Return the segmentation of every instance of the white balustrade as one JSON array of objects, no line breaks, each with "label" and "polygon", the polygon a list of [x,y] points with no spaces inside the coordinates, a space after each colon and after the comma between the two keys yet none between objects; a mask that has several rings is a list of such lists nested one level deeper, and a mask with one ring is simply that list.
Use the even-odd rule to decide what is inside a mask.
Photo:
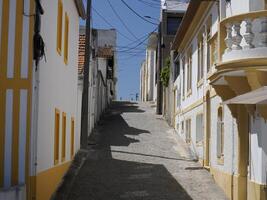
[{"label": "white balustrade", "polygon": [[261,44],[260,42],[261,47],[267,47],[267,17],[262,17],[261,20],[261,29],[260,33],[261,41],[260,40]]},{"label": "white balustrade", "polygon": [[[267,47],[267,16],[265,17],[261,17],[253,19],[251,18],[244,18],[243,20],[237,21],[233,23],[226,23],[225,26],[226,37],[224,39],[226,47],[224,54],[227,54],[234,51],[247,50],[253,49],[257,49],[260,47]],[[255,22],[255,28],[253,27]],[[242,30],[241,32],[241,28],[242,26]]]},{"label": "white balustrade", "polygon": [[231,51],[232,49],[233,42],[232,37],[232,24],[228,23],[227,23],[225,27],[226,27],[226,34],[225,43],[227,48],[225,49],[225,53],[227,53]]},{"label": "white balustrade", "polygon": [[242,37],[240,33],[241,26],[239,25],[242,23],[238,22],[235,22],[233,26],[233,34],[232,39],[233,37],[233,44],[232,49],[235,50],[240,50],[243,48],[240,46],[242,39]]},{"label": "white balustrade", "polygon": [[252,31],[252,20],[250,19],[245,19],[246,31],[243,36],[246,42],[246,46],[245,44],[244,49],[250,49],[255,48],[255,45],[254,47],[253,42],[255,35]]}]

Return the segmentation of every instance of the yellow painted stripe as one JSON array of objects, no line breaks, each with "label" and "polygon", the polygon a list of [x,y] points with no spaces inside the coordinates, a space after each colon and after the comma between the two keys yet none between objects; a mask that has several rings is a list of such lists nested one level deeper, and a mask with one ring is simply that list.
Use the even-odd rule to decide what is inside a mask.
[{"label": "yellow painted stripe", "polygon": [[75,140],[75,121],[73,117],[71,119],[71,158],[73,158],[75,149],[75,144],[74,146]]},{"label": "yellow painted stripe", "polygon": [[0,187],[3,187],[4,168],[4,159],[5,143],[4,145],[5,139],[5,114],[6,96],[5,91],[0,89],[0,162]]},{"label": "yellow painted stripe", "polygon": [[13,109],[13,126],[12,145],[12,175],[11,182],[13,186],[17,185],[18,183],[18,159],[19,151],[18,153],[19,141],[19,120],[20,102],[20,92],[17,88],[16,90],[14,90]]},{"label": "yellow painted stripe", "polygon": [[[27,125],[26,146],[26,165],[25,170],[26,183],[27,195],[26,199],[29,200],[36,199],[36,178],[32,178],[30,172],[30,159],[31,161],[30,152],[30,148],[31,128],[31,122],[32,102],[32,84],[29,85],[28,93],[27,120]],[[33,58],[33,42],[32,37],[33,39],[34,21],[34,17],[30,17],[29,30],[29,41],[28,58],[29,62],[28,71],[28,82],[32,83],[32,78]],[[30,0],[30,13],[34,13],[35,3],[34,5],[34,0]]]},{"label": "yellow painted stripe", "polygon": [[[1,80],[5,78],[7,67],[6,69],[7,63],[7,59],[8,39],[8,31],[9,11],[9,0],[4,0],[2,6],[2,11],[1,9],[2,17],[2,27],[1,31],[2,31],[1,35],[1,39],[0,56],[0,86],[3,85]],[[5,134],[5,113],[6,99],[5,90],[0,88],[0,162],[0,187],[3,187],[4,171],[4,154],[5,144],[4,146],[5,137],[4,132]]]},{"label": "yellow painted stripe", "polygon": [[64,111],[62,114],[62,141],[61,146],[62,144],[61,148],[62,146],[61,153],[61,162],[64,162],[66,157],[66,122],[67,124],[66,119],[66,114]]},{"label": "yellow painted stripe", "polygon": [[15,42],[14,63],[14,75],[15,79],[19,79],[20,78],[21,64],[22,46],[22,42],[23,22],[23,14],[22,16],[23,10],[23,1],[21,0],[17,0],[16,3],[16,23]]},{"label": "yellow painted stripe", "polygon": [[4,79],[6,77],[7,65],[7,61],[8,43],[8,35],[9,9],[9,0],[5,0],[3,1],[2,10],[2,28],[1,41],[2,41],[1,45],[1,49],[0,54],[1,52],[0,59],[0,80]]},{"label": "yellow painted stripe", "polygon": [[69,167],[70,166],[70,162],[66,162],[66,163],[50,168],[48,170],[40,172],[37,176],[36,179],[36,188],[37,192],[36,196],[36,200],[46,200],[50,199],[52,194],[54,193],[58,186],[62,178]]},{"label": "yellow painted stripe", "polygon": [[30,88],[31,84],[31,82],[32,81],[23,79],[19,80],[9,79],[4,79],[6,80],[1,80],[1,83],[0,88],[15,89],[26,89]]}]

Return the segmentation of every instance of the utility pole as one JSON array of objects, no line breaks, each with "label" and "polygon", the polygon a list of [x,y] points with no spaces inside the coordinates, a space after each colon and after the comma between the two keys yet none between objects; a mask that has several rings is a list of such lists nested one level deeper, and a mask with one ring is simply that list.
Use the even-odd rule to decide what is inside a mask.
[{"label": "utility pole", "polygon": [[91,50],[91,46],[90,42],[91,38],[91,4],[92,4],[91,0],[87,0],[87,4],[86,21],[86,30],[85,49],[85,60],[83,72],[83,88],[82,99],[81,118],[81,137],[80,141],[82,149],[86,149],[87,145],[88,133],[88,107],[89,101],[88,97],[89,91],[89,73]]},{"label": "utility pole", "polygon": [[157,114],[162,114],[162,86],[160,78],[161,69],[162,61],[162,30],[161,26],[162,26],[161,22],[159,23],[158,36],[158,46],[157,63],[157,95],[156,113]]}]

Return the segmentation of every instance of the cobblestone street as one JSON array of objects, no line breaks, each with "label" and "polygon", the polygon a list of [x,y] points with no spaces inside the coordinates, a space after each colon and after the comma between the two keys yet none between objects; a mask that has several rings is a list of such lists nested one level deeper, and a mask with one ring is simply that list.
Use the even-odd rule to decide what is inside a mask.
[{"label": "cobblestone street", "polygon": [[116,102],[106,113],[91,138],[88,156],[73,182],[68,199],[71,200],[155,200],[189,200],[193,199],[200,200],[222,200],[226,198],[220,188],[216,186],[210,174],[205,170],[201,168],[200,164],[193,159],[188,152],[186,145],[181,141],[175,133],[160,116],[155,115],[155,108],[149,104],[141,104],[122,102]]}]

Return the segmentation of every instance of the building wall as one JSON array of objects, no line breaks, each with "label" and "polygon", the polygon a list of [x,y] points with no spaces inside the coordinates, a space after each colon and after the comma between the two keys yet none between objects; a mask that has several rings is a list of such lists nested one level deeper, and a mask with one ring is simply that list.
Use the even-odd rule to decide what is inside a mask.
[{"label": "building wall", "polygon": [[23,5],[26,13],[32,13],[34,9],[34,2],[30,0],[24,0],[24,6],[22,1],[14,0],[1,0],[0,3],[0,134],[0,199],[24,199],[26,196],[26,186],[29,182],[29,154],[30,140],[31,118],[31,103],[32,51],[33,19],[22,15]]},{"label": "building wall", "polygon": [[[78,68],[77,70],[78,56],[79,26],[79,16],[74,1],[62,1],[63,7],[62,47],[61,52],[57,52],[57,29],[58,1],[42,1],[43,7],[46,11],[42,17],[42,23],[41,34],[45,42],[46,48],[46,60],[43,59],[38,67],[37,75],[38,89],[38,121],[37,134],[36,183],[37,199],[48,199],[55,189],[67,169],[69,164],[72,159],[71,150],[71,119],[74,119],[75,132],[74,142],[79,140],[79,132],[80,121],[77,121],[80,108],[77,107],[78,85]],[[66,12],[69,18],[68,61],[64,63],[65,38],[64,40],[65,24],[65,16]],[[59,138],[58,145],[55,139],[55,115],[56,109],[59,113],[60,120],[59,123]],[[66,155],[64,159],[63,155],[63,119],[64,113],[66,116],[66,130],[65,147]],[[56,162],[54,155],[56,149],[54,149],[55,145],[59,146],[59,158]],[[75,153],[79,148],[79,143],[75,142]],[[53,181],[46,182],[48,179]],[[56,30],[52,32],[47,30]],[[56,23],[51,23],[53,21]]]},{"label": "building wall", "polygon": [[[265,140],[266,122],[257,112],[250,117],[250,121],[244,121],[246,114],[241,111],[245,107],[237,106],[237,114],[232,110],[230,110],[230,106],[222,104],[223,100],[209,84],[208,78],[214,73],[215,66],[212,67],[211,72],[208,73],[206,69],[207,57],[207,44],[204,45],[204,77],[202,82],[198,82],[197,78],[198,68],[198,37],[210,14],[212,15],[211,38],[218,32],[218,8],[216,3],[211,3],[206,8],[202,7],[202,15],[193,21],[192,25],[189,29],[191,33],[185,37],[189,40],[185,40],[181,43],[183,47],[179,49],[180,59],[180,63],[187,54],[188,49],[192,47],[192,93],[186,94],[187,80],[187,62],[184,66],[184,71],[181,63],[181,72],[174,85],[177,91],[176,98],[177,102],[176,111],[177,109],[175,127],[178,133],[183,139],[188,142],[192,150],[197,156],[202,164],[209,169],[218,185],[224,190],[229,199],[246,199],[250,200],[259,199],[266,199],[266,147]],[[220,1],[222,19],[239,14],[263,9],[263,1],[248,1],[231,1],[231,4],[227,4],[223,1]],[[218,128],[218,108],[221,107],[223,111],[224,143],[224,153],[223,157],[218,158],[217,154],[219,145]],[[196,141],[197,135],[196,117],[198,113],[204,113],[204,131],[203,142],[199,143]],[[186,140],[186,128],[185,121],[191,118],[191,143]],[[207,105],[210,100],[210,129],[207,128]],[[245,128],[250,125],[249,134],[249,142],[245,143],[246,133]],[[260,29],[257,19],[253,25],[253,29]],[[241,23],[241,35],[245,30],[245,26]],[[249,145],[249,153],[246,154],[245,145]],[[208,129],[210,132],[210,141],[207,140]],[[247,158],[250,163],[245,163]],[[181,100],[178,99],[181,92]],[[184,122],[183,129],[181,123]],[[255,34],[256,41],[258,36]],[[248,167],[248,173],[245,172]]]},{"label": "building wall", "polygon": [[[207,148],[205,132],[207,119],[206,116],[206,100],[205,100],[207,92],[210,94],[210,112],[211,116],[210,127],[210,135],[209,146],[210,146],[208,166],[213,174],[216,181],[224,190],[229,198],[231,194],[227,192],[231,190],[227,185],[228,183],[228,178],[222,178],[229,174],[229,176],[237,172],[236,164],[237,160],[235,149],[237,145],[236,132],[236,122],[227,106],[223,106],[225,135],[224,136],[224,155],[223,160],[217,159],[217,112],[220,105],[221,107],[222,100],[214,91],[209,85],[207,78],[208,78],[207,66],[207,43],[204,44],[204,74],[202,83],[197,81],[198,71],[198,36],[202,31],[205,26],[210,15],[212,16],[211,37],[216,34],[218,25],[218,13],[216,4],[212,4],[207,10],[200,21],[200,24],[194,25],[197,27],[193,33],[192,36],[180,53],[180,62],[181,64],[180,75],[177,79],[181,80],[174,83],[174,87],[179,88],[177,95],[181,93],[180,105],[176,105],[176,110],[179,110],[179,114],[176,117],[175,125],[178,132],[186,142],[186,120],[191,119],[191,141],[189,144],[192,150],[199,159],[200,163],[204,165],[204,160],[206,159],[205,150]],[[183,71],[183,61],[187,59],[187,53],[191,47],[192,53],[192,75],[191,92],[187,94],[187,62],[185,62]],[[197,125],[197,117],[199,114],[203,114],[203,133],[201,141],[197,141],[198,136],[197,135],[199,131]],[[184,125],[182,132],[182,121]]]}]

